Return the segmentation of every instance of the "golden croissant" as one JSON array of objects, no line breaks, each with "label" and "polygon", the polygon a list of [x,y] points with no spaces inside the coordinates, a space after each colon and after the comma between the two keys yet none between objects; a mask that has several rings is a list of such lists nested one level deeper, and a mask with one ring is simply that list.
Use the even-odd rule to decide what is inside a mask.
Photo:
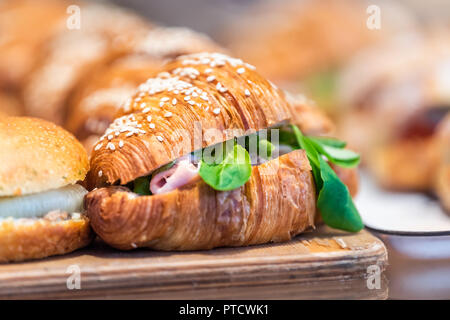
[{"label": "golden croissant", "polygon": [[[125,250],[140,247],[146,247],[163,250],[183,250],[206,249],[224,246],[239,246],[284,241],[312,227],[317,219],[316,190],[310,163],[304,150],[289,150],[278,157],[259,162],[252,166],[248,181],[239,187],[229,190],[215,189],[195,172],[197,168],[189,161],[193,151],[237,139],[243,135],[292,123],[298,125],[303,131],[326,134],[331,128],[330,123],[303,98],[290,96],[259,75],[252,65],[220,53],[199,53],[182,56],[165,65],[161,73],[140,85],[134,96],[123,105],[114,121],[94,146],[91,157],[91,169],[86,180],[90,188],[99,187],[86,195],[85,204],[94,231],[109,245]],[[338,173],[354,193],[357,187],[355,170],[341,169]],[[146,181],[145,188],[152,195],[140,195],[135,192],[139,181]],[[195,141],[199,133],[201,137],[200,141]]]}]

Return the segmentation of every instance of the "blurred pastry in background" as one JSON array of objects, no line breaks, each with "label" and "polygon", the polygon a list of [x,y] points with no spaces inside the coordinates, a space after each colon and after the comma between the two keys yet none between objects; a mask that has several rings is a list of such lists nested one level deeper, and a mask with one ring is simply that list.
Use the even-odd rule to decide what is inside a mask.
[{"label": "blurred pastry in background", "polygon": [[94,3],[85,3],[80,6],[81,19],[80,28],[69,29],[65,24],[55,31],[53,37],[47,41],[42,49],[43,53],[27,79],[23,89],[23,97],[26,114],[46,119],[59,124],[63,123],[66,111],[66,103],[80,81],[85,77],[89,77],[93,69],[99,66],[104,65],[125,54],[134,46],[135,39],[141,36],[150,28],[149,24],[137,15],[119,7]]},{"label": "blurred pastry in background", "polygon": [[450,213],[450,112],[439,126],[437,135],[438,139],[439,147],[441,152],[440,157],[438,168],[438,172],[436,178],[436,185],[435,187],[436,193],[440,199],[443,207]]},{"label": "blurred pastry in background", "polygon": [[366,10],[372,2],[352,0],[345,1],[337,0],[287,0],[283,1],[262,1],[245,13],[242,19],[234,19],[231,27],[225,36],[232,52],[241,56],[256,66],[265,75],[284,87],[294,91],[306,92],[323,108],[333,115],[335,100],[334,92],[336,79],[342,65],[359,50],[395,33],[414,28],[415,22],[411,15],[403,7],[388,1],[377,1],[382,17],[380,30],[371,30],[365,25],[369,15]]},{"label": "blurred pastry in background", "polygon": [[5,91],[0,91],[0,113],[4,115],[13,116],[18,116],[23,115],[23,107],[21,103],[17,97],[16,96]]},{"label": "blurred pastry in background", "polygon": [[40,55],[40,49],[51,37],[60,26],[65,25],[66,11],[69,2],[58,0],[4,0],[0,2],[0,88],[11,90],[15,90],[22,85],[25,78],[30,72]]},{"label": "blurred pastry in background", "polygon": [[438,142],[437,129],[450,110],[450,41],[448,29],[400,37],[376,46],[358,55],[343,73],[339,83],[339,90],[342,110],[340,114],[339,129],[341,137],[347,140],[351,146],[361,152],[363,161],[382,186],[392,189],[403,190],[433,191],[437,170],[442,149],[448,150],[449,146]]},{"label": "blurred pastry in background", "polygon": [[159,27],[150,30],[142,38],[138,40],[128,54],[107,65],[101,66],[83,80],[70,100],[69,107],[70,108],[65,126],[70,131],[74,133],[83,143],[88,151],[103,133],[114,119],[116,112],[125,100],[132,96],[139,84],[144,82],[160,69],[166,60],[190,53],[224,51],[208,37],[184,28],[169,28]]}]

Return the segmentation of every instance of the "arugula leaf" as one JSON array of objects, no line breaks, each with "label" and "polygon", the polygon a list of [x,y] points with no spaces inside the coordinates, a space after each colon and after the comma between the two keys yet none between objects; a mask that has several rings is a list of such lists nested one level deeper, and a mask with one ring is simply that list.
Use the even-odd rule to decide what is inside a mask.
[{"label": "arugula leaf", "polygon": [[[291,125],[292,128],[299,145],[306,153],[311,165],[318,195],[317,205],[326,224],[332,227],[348,231],[355,232],[361,230],[364,226],[346,185],[339,178],[324,159],[323,156],[328,156],[324,153],[324,149],[330,155],[330,150],[325,148],[333,148],[332,154],[343,159],[347,159],[348,163],[356,161],[354,155],[349,153],[337,154],[336,150],[341,151],[349,151],[322,145],[311,139],[303,135],[298,127]],[[359,155],[357,160],[359,163]]]},{"label": "arugula leaf", "polygon": [[270,159],[272,155],[272,153],[275,147],[271,142],[265,139],[259,139],[258,142],[258,155],[266,159]]},{"label": "arugula leaf", "polygon": [[338,148],[345,148],[347,144],[345,141],[341,141],[337,139],[326,137],[314,137],[310,136],[309,139],[322,145],[327,146]]},{"label": "arugula leaf", "polygon": [[142,195],[151,195],[150,188],[150,177],[148,176],[143,176],[145,177],[140,177],[136,179],[135,179],[134,183],[133,192]]},{"label": "arugula leaf", "polygon": [[320,171],[323,182],[323,186],[320,191],[318,196],[317,205],[321,213],[323,219],[326,224],[331,227],[352,232],[359,232],[364,226],[362,220],[354,204],[348,189],[347,187],[339,178],[324,159],[320,157]]},{"label": "arugula leaf", "polygon": [[317,193],[322,187],[322,179],[320,173],[320,163],[317,161],[320,156],[315,149],[313,144],[305,137],[297,126],[291,125],[295,136],[301,149],[304,149],[309,160],[311,165],[314,178],[316,185]]},{"label": "arugula leaf", "polygon": [[300,147],[296,138],[296,136],[293,132],[292,126],[286,126],[288,127],[283,127],[279,129],[279,144],[281,145],[285,145],[290,146],[294,149],[299,149]]},{"label": "arugula leaf", "polygon": [[311,141],[319,151],[319,152],[327,157],[329,161],[338,165],[342,167],[351,168],[355,167],[359,164],[360,160],[360,155],[350,150],[346,149],[337,148],[330,146],[321,144],[311,139]]},{"label": "arugula leaf", "polygon": [[252,168],[249,154],[246,149],[239,144],[235,143],[232,150],[227,151],[221,163],[210,163],[203,160],[200,163],[199,174],[204,181],[210,186],[216,190],[225,191],[232,190],[240,187],[248,181],[250,177]]}]

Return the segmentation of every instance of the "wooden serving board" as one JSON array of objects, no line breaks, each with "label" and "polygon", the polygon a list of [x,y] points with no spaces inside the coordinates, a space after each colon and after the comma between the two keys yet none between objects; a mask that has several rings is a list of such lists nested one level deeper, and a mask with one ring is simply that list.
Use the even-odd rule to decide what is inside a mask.
[{"label": "wooden serving board", "polygon": [[[68,255],[32,262],[0,265],[0,299],[86,298],[101,299],[105,298],[186,299],[303,299],[331,298],[342,299],[387,299],[387,284],[383,272],[387,264],[387,252],[383,243],[368,232],[364,230],[357,234],[350,234],[334,230],[324,226],[316,230],[299,236],[287,243],[262,245],[242,248],[223,248],[206,251],[186,252],[160,252],[141,249],[129,252],[121,252],[110,248],[99,241],[94,242],[91,246]],[[367,266],[377,264],[382,272],[380,289],[367,289]],[[68,290],[67,279],[78,266],[80,273],[80,289]]]}]

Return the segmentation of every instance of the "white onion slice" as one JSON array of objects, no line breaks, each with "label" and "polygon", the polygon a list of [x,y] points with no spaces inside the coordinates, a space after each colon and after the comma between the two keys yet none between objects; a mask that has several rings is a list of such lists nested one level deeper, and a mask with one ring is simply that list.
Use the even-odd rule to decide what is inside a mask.
[{"label": "white onion slice", "polygon": [[69,213],[82,212],[83,208],[83,201],[84,197],[87,193],[86,189],[79,185],[75,184],[56,189],[28,195],[11,197],[0,197],[0,218],[6,218],[10,217],[15,218],[27,218],[42,217],[52,210],[59,210]]}]

